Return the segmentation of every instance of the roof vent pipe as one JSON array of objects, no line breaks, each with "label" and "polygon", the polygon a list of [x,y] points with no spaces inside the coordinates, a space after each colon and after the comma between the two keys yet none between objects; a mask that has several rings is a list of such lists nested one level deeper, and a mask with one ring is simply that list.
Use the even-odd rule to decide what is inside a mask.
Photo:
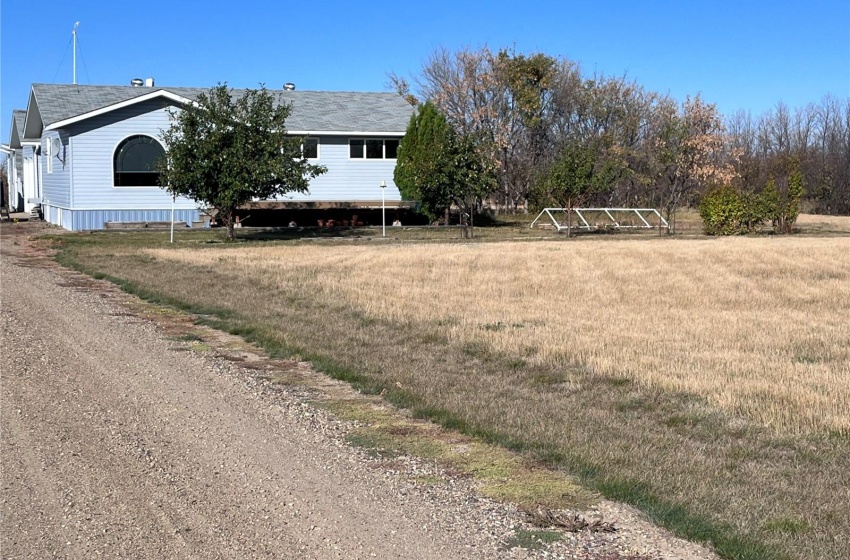
[{"label": "roof vent pipe", "polygon": [[135,78],[130,81],[130,85],[134,87],[142,87],[144,83],[145,82],[141,79],[139,78]]},{"label": "roof vent pipe", "polygon": [[153,77],[149,77],[145,79],[145,87],[152,88],[150,87],[154,87],[155,83],[155,82]]},{"label": "roof vent pipe", "polygon": [[283,85],[284,90],[289,91],[294,91],[296,88],[294,83],[288,82]]}]

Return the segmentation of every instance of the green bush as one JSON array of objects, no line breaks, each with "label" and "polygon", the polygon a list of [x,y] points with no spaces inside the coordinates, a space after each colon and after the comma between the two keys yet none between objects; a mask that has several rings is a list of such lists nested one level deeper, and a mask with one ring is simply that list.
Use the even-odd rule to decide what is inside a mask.
[{"label": "green bush", "polygon": [[745,222],[749,216],[747,210],[747,201],[737,190],[730,186],[724,185],[713,189],[706,194],[701,203],[699,210],[704,226],[705,233],[709,235],[736,235],[748,231]]},{"label": "green bush", "polygon": [[737,235],[751,232],[767,221],[771,222],[775,233],[791,233],[793,224],[798,216],[800,201],[804,193],[802,177],[798,172],[791,176],[787,188],[780,189],[772,178],[760,193],[742,192],[731,186],[725,185],[714,188],[707,193],[700,204],[700,215],[703,221],[705,233],[709,235]]},{"label": "green bush", "polygon": [[804,178],[796,165],[790,173],[785,188],[780,188],[774,179],[770,180],[762,193],[767,218],[771,219],[775,233],[782,234],[791,234],[799,213],[800,203],[805,193]]},{"label": "green bush", "polygon": [[745,193],[740,194],[744,208],[744,214],[742,224],[745,232],[751,232],[761,225],[772,216],[773,203],[770,197],[770,193],[766,190],[759,194]]}]

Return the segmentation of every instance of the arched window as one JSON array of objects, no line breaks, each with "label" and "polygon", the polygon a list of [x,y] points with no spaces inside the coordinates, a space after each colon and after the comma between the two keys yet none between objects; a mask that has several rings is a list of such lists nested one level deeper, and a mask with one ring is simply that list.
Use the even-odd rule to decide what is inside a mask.
[{"label": "arched window", "polygon": [[114,185],[118,187],[131,186],[159,186],[159,173],[157,169],[158,164],[165,154],[164,148],[158,141],[151,137],[143,135],[136,135],[127,138],[117,146],[114,156]]}]

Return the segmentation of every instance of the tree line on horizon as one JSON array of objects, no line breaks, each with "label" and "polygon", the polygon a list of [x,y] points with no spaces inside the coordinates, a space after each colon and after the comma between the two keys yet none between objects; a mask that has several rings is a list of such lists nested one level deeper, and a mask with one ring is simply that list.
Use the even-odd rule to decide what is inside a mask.
[{"label": "tree line on horizon", "polygon": [[[391,85],[412,104],[418,106],[399,153],[396,181],[405,196],[427,200],[432,189],[443,193],[424,205],[426,213],[437,216],[452,204],[466,208],[471,196],[498,211],[515,212],[550,206],[570,208],[583,205],[661,208],[675,229],[675,212],[680,205],[696,206],[708,192],[718,189],[732,190],[745,200],[760,196],[765,189],[775,189],[781,199],[803,184],[805,208],[818,213],[850,214],[850,97],[844,101],[828,95],[819,103],[792,110],[782,103],[756,118],[742,110],[727,118],[699,95],[680,102],[623,77],[611,77],[596,73],[585,75],[577,62],[540,53],[528,55],[486,48],[435,51],[411,81],[390,73]],[[451,154],[435,157],[434,144],[425,147],[433,160],[442,161],[444,168],[435,176],[433,162],[427,170],[425,154],[415,159],[411,134],[414,130],[420,147],[428,145],[422,136],[424,130],[440,131]],[[485,178],[461,185],[472,169]],[[442,119],[449,130],[433,123]]]}]

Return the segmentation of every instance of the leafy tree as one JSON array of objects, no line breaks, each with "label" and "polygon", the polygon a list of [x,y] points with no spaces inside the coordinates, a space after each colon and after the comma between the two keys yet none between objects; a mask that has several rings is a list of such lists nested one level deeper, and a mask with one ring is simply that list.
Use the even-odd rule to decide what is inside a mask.
[{"label": "leafy tree", "polygon": [[448,195],[452,187],[449,169],[451,157],[450,149],[452,129],[433,104],[428,102],[419,106],[418,112],[412,115],[398,151],[394,179],[404,199],[420,201],[422,211],[432,219],[448,206],[450,199]]},{"label": "leafy tree", "polygon": [[736,174],[725,156],[725,129],[715,105],[706,103],[698,96],[692,99],[688,97],[682,106],[681,113],[669,114],[664,127],[656,140],[657,160],[661,170],[659,184],[659,190],[669,227],[669,232],[675,232],[677,207],[688,195],[710,184],[730,184]]},{"label": "leafy tree", "polygon": [[493,74],[498,88],[495,100],[496,114],[501,116],[496,139],[501,150],[501,191],[511,200],[514,207],[527,202],[535,183],[535,178],[546,164],[553,147],[552,132],[552,113],[553,87],[558,77],[557,61],[547,55],[539,53],[527,56],[502,49],[491,62]]},{"label": "leafy tree", "polygon": [[789,175],[785,188],[780,188],[774,179],[769,180],[762,194],[768,216],[771,220],[775,233],[784,234],[791,233],[798,216],[800,203],[805,193],[803,176],[795,162]]},{"label": "leafy tree", "polygon": [[453,195],[453,203],[470,217],[470,226],[481,201],[492,193],[498,187],[498,183],[495,166],[485,157],[481,154],[471,136],[463,136],[454,134],[453,161],[453,172],[456,185]]},{"label": "leafy tree", "polygon": [[432,219],[442,215],[447,216],[450,206],[455,205],[471,212],[477,201],[492,191],[495,185],[494,174],[476,151],[475,144],[470,137],[458,135],[440,111],[431,102],[426,102],[411,119],[399,149],[394,178],[404,199],[419,200],[422,212]]},{"label": "leafy tree", "polygon": [[611,188],[622,177],[626,170],[626,164],[615,149],[605,150],[603,140],[595,142],[571,142],[562,149],[549,169],[540,179],[537,189],[538,198],[545,204],[551,201],[567,209],[568,235],[571,235],[571,210],[581,205],[587,198]]},{"label": "leafy tree", "polygon": [[[433,102],[460,135],[475,138],[475,152],[487,160],[486,167],[492,167],[499,182],[498,205],[515,210],[526,204],[533,178],[538,171],[536,167],[552,149],[548,144],[553,80],[559,75],[558,61],[543,54],[517,55],[507,49],[496,53],[485,47],[475,51],[467,49],[454,53],[442,49],[434,53],[423,67],[422,76],[414,81],[419,90],[419,97]],[[408,85],[395,76],[392,81],[397,90],[405,96]]]},{"label": "leafy tree", "polygon": [[172,125],[162,134],[167,150],[164,164],[161,169],[160,183],[173,195],[185,196],[217,212],[217,217],[227,227],[227,239],[233,239],[235,210],[255,198],[265,199],[289,192],[307,192],[310,179],[324,172],[326,168],[309,164],[302,151],[302,138],[287,136],[285,124],[292,107],[281,102],[263,86],[258,90],[249,89],[238,93],[221,84],[197,97],[196,102],[171,112]]},{"label": "leafy tree", "polygon": [[793,226],[799,215],[800,202],[805,194],[805,185],[803,175],[799,167],[795,165],[790,174],[787,188],[784,199],[784,205],[781,209],[781,223],[780,233],[791,233]]}]

